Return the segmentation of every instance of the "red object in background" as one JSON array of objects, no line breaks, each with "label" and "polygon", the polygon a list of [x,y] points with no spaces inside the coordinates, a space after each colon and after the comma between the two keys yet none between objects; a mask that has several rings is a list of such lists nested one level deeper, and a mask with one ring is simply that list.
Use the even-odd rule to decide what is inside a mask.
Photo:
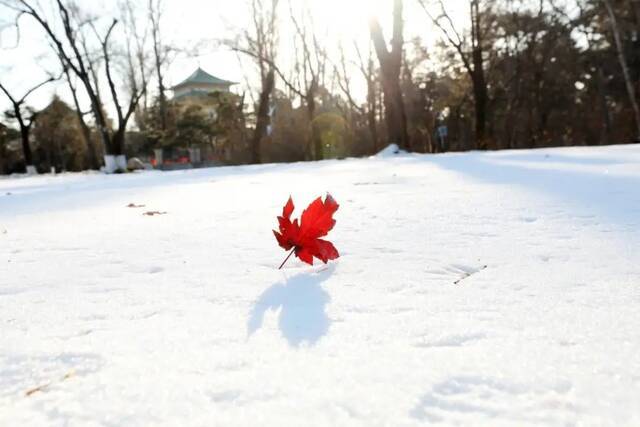
[{"label": "red object in background", "polygon": [[291,255],[295,253],[298,258],[304,262],[313,265],[313,258],[319,258],[324,264],[339,257],[339,253],[332,243],[319,238],[326,236],[336,223],[332,216],[340,207],[329,193],[323,202],[321,197],[317,198],[303,211],[300,220],[296,219],[292,222],[291,215],[294,209],[294,205],[291,196],[284,206],[282,216],[278,216],[279,232],[273,231],[278,243],[283,249],[292,251],[279,268],[282,268]]}]

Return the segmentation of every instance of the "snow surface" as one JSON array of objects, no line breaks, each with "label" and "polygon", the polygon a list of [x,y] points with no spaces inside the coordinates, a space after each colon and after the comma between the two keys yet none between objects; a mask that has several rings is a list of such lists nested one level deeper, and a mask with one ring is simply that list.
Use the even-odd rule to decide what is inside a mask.
[{"label": "snow surface", "polygon": [[[401,426],[429,424],[505,426],[551,425],[640,426],[640,145],[438,155],[401,155],[367,159],[119,175],[81,174],[0,179],[0,426],[330,425]],[[287,253],[278,248],[271,231],[289,193],[299,208],[329,190],[341,205],[331,238],[343,256],[328,266],[309,267],[291,260],[283,272],[276,269]],[[145,216],[148,211],[167,212],[163,215]]]}]

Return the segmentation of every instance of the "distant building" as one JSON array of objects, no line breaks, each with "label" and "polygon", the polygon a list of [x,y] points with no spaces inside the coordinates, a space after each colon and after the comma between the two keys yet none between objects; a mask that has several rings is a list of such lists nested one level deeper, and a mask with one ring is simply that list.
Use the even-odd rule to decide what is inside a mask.
[{"label": "distant building", "polygon": [[177,85],[171,88],[174,93],[174,100],[181,101],[191,98],[195,98],[204,97],[212,93],[219,92],[230,92],[230,87],[236,84],[236,83],[218,78],[206,72],[199,67],[198,69],[185,80]]},{"label": "distant building", "polygon": [[[230,130],[225,128],[224,123],[217,123],[219,105],[237,102],[241,98],[230,90],[236,83],[219,78],[210,74],[199,67],[188,78],[171,88],[174,94],[172,102],[178,117],[176,141],[180,147],[188,147],[188,159],[190,164],[205,164],[229,162],[231,158]],[[155,158],[167,168],[167,161],[175,163],[175,159],[165,158],[160,152],[156,152]],[[186,156],[182,156],[178,161],[184,161]]]}]

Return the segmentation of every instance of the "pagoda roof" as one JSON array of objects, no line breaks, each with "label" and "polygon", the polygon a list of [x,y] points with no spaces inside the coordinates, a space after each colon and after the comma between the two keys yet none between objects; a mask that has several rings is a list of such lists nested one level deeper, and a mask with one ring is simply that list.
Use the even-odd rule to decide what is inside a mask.
[{"label": "pagoda roof", "polygon": [[229,86],[237,83],[229,81],[214,76],[206,72],[202,68],[198,67],[198,69],[185,80],[180,83],[176,85],[171,89],[173,89],[192,84],[202,84],[221,85],[225,85]]}]

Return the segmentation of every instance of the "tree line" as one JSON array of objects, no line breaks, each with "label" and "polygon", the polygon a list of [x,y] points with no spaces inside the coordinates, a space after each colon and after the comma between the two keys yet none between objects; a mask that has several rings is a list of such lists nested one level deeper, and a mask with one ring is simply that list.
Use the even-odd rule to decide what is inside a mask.
[{"label": "tree line", "polygon": [[[206,40],[207,44],[234,52],[246,67],[245,90],[240,94],[213,94],[201,105],[181,105],[168,96],[167,70],[176,56],[193,54],[190,49],[167,43],[165,6],[161,0],[121,1],[116,16],[103,16],[66,0],[49,0],[45,6],[34,0],[0,0],[0,9],[14,17],[0,29],[17,33],[27,23],[39,29],[58,65],[48,77],[20,91],[8,85],[0,74],[0,92],[11,104],[0,127],[0,173],[16,171],[7,165],[9,141],[20,140],[21,168],[97,169],[105,165],[108,172],[126,168],[126,157],[149,153],[155,148],[171,149],[196,145],[214,145],[226,154],[227,163],[258,163],[369,155],[392,143],[407,151],[430,153],[449,151],[507,149],[637,142],[640,138],[640,0],[458,0],[466,9],[464,22],[451,11],[451,3],[440,0],[388,0],[389,19],[371,18],[367,43],[341,39],[328,44],[327,31],[315,18],[308,1],[278,0],[248,0],[244,3],[249,21],[223,40]],[[35,111],[28,103],[30,96],[52,82],[67,86],[71,106],[57,97],[44,111]],[[429,29],[419,37],[407,34],[407,22]],[[212,106],[218,113],[212,116],[205,107]]]}]

